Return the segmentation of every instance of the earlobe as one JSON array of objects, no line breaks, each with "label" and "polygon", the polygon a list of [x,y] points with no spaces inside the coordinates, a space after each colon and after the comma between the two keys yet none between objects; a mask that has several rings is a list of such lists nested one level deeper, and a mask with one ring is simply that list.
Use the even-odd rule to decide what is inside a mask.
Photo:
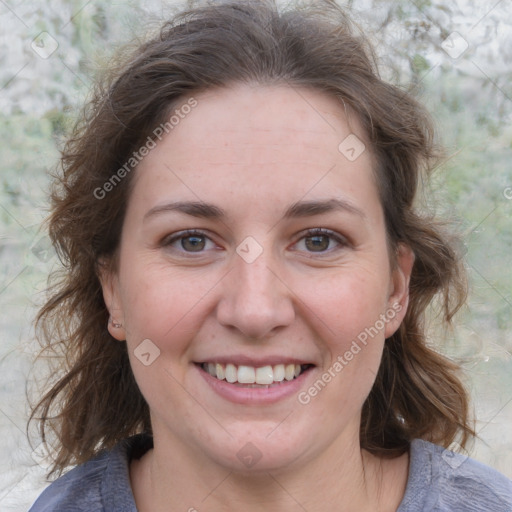
[{"label": "earlobe", "polygon": [[98,264],[98,276],[102,289],[103,296],[105,304],[110,316],[109,317],[107,328],[110,334],[116,339],[120,341],[126,340],[126,332],[124,326],[124,316],[119,295],[119,285],[117,275],[103,259]]},{"label": "earlobe", "polygon": [[409,300],[409,288],[410,280],[415,259],[414,253],[410,247],[404,244],[399,244],[396,255],[396,265],[392,272],[392,278],[390,294],[388,300],[388,313],[386,315],[388,319],[385,330],[385,337],[388,338],[398,329],[406,313]]}]

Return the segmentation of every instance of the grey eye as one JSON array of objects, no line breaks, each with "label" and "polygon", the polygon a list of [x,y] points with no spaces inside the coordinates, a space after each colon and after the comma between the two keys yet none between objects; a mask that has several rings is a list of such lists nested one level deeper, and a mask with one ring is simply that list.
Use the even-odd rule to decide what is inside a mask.
[{"label": "grey eye", "polygon": [[326,235],[316,235],[310,236],[305,238],[305,244],[307,249],[316,252],[321,252],[326,250],[329,246],[330,241],[330,237]]},{"label": "grey eye", "polygon": [[203,250],[205,246],[206,242],[206,237],[202,236],[192,235],[191,236],[181,237],[181,245],[184,250],[191,252],[199,252]]}]

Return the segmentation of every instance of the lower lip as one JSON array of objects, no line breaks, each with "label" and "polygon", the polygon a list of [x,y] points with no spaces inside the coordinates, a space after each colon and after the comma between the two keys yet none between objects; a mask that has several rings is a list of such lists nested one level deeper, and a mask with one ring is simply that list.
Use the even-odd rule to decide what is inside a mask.
[{"label": "lower lip", "polygon": [[225,380],[220,380],[212,376],[196,364],[194,366],[201,376],[216,393],[222,397],[234,403],[249,405],[253,404],[258,405],[262,404],[265,405],[275,403],[297,394],[313,368],[309,368],[291,381],[284,380],[280,384],[270,387],[252,388],[235,385],[229,383]]}]

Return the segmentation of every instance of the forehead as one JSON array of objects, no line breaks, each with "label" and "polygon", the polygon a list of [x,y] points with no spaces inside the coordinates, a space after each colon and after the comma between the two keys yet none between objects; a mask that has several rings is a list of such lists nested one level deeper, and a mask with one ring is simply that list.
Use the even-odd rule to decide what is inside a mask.
[{"label": "forehead", "polygon": [[[316,90],[284,85],[276,86],[264,86],[253,84],[238,84],[231,87],[209,90],[195,96],[197,107],[184,118],[174,132],[176,144],[191,146],[197,145],[217,153],[231,151],[235,145],[258,145],[284,153],[290,148],[297,153],[304,143],[306,149],[321,148],[337,155],[340,141],[351,133],[356,133],[361,139],[365,137],[355,114],[347,108],[341,100]],[[236,155],[243,164],[244,151],[240,151]]]},{"label": "forehead", "polygon": [[[362,195],[361,199],[377,198],[373,176],[373,161],[364,133],[356,116],[346,109],[342,101],[319,91],[296,87],[249,85],[245,84],[210,90],[193,95],[196,106],[180,116],[179,121],[139,165],[136,174],[135,195],[145,203],[155,203],[177,194],[196,200],[206,200],[213,195],[229,196],[233,202],[239,197],[241,205],[260,200],[293,201],[307,195],[307,199],[317,199],[338,190]],[[348,148],[359,152],[366,147],[354,160],[354,152],[345,153]]]}]

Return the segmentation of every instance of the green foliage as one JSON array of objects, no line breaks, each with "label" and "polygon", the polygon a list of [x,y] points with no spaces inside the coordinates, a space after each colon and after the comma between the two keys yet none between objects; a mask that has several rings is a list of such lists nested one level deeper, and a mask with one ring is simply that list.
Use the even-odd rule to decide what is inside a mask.
[{"label": "green foliage", "polygon": [[423,56],[417,53],[416,53],[412,59],[412,70],[414,74],[419,74],[430,69],[432,67],[431,66],[427,59]]}]

